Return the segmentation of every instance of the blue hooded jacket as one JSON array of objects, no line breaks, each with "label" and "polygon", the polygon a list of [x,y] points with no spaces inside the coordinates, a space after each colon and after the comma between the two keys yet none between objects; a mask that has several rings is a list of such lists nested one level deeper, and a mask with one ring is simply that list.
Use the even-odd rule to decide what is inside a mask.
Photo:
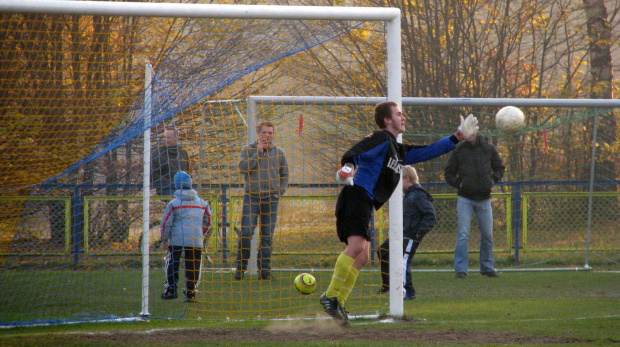
[{"label": "blue hooded jacket", "polygon": [[209,203],[199,197],[196,191],[191,188],[191,179],[187,173],[180,172],[175,175],[175,186],[182,188],[175,191],[174,198],[168,204],[163,214],[161,228],[161,240],[167,242],[172,246],[179,246],[191,248],[203,248],[203,235],[207,233],[211,226],[211,218],[212,212]]}]

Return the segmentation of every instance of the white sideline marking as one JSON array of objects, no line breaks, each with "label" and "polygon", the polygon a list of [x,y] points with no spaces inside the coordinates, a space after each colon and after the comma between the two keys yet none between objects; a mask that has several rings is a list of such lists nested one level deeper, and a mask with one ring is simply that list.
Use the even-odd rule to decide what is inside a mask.
[{"label": "white sideline marking", "polygon": [[[620,318],[620,315],[606,315],[602,316],[585,317],[563,318],[543,318],[521,319],[511,319],[510,322],[520,322],[543,321],[561,321],[580,320],[597,319]],[[479,320],[473,320],[475,321],[468,320],[467,323],[493,323],[497,321]],[[441,321],[448,323],[455,323],[459,321]]]},{"label": "white sideline marking", "polygon": [[90,320],[84,320],[78,321],[80,320],[70,321],[62,321],[50,323],[40,323],[20,325],[0,325],[0,329],[8,329],[22,327],[31,327],[46,326],[50,326],[68,324],[94,323],[111,322],[123,322],[142,321],[145,319],[141,317],[127,317],[125,318],[113,318]]}]

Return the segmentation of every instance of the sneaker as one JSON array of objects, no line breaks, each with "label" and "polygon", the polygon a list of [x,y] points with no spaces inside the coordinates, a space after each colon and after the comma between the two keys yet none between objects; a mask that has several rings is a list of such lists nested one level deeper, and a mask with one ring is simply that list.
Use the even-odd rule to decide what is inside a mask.
[{"label": "sneaker", "polygon": [[195,303],[196,301],[195,297],[196,293],[196,291],[194,290],[184,290],[183,292],[185,296],[185,302],[188,303]]},{"label": "sneaker", "polygon": [[499,274],[494,270],[490,271],[484,272],[480,272],[480,274],[485,276],[495,278],[495,277],[499,277]]},{"label": "sneaker", "polygon": [[325,292],[320,296],[319,301],[327,314],[340,324],[344,324],[347,320],[344,311],[340,306],[336,297],[332,298],[327,298]]},{"label": "sneaker", "polygon": [[405,300],[412,300],[416,299],[416,297],[415,293],[407,292],[406,292],[403,298]]},{"label": "sneaker", "polygon": [[467,273],[463,272],[456,272],[455,277],[461,279],[465,278],[467,277]]},{"label": "sneaker", "polygon": [[276,280],[276,277],[269,273],[264,273],[260,275],[260,280]]},{"label": "sneaker", "polygon": [[168,287],[161,296],[161,299],[164,300],[169,300],[176,299],[178,296],[175,288],[171,287]]},{"label": "sneaker", "polygon": [[388,293],[389,291],[389,287],[384,285],[382,285],[380,289],[377,292],[378,295],[385,294],[383,293]]},{"label": "sneaker", "polygon": [[244,276],[244,272],[240,270],[236,270],[234,275],[234,279],[237,280],[242,280]]}]

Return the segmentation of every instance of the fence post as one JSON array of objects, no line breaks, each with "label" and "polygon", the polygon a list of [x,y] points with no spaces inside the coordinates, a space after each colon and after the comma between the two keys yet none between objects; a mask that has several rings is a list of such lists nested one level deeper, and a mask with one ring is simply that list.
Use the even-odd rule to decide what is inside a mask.
[{"label": "fence post", "polygon": [[512,209],[511,213],[513,213],[513,222],[514,242],[513,246],[515,254],[515,259],[514,261],[515,265],[519,265],[519,251],[521,247],[519,240],[519,234],[521,222],[521,205],[522,201],[521,190],[521,184],[517,181],[513,186],[514,188],[511,196],[512,202]]},{"label": "fence post", "polygon": [[221,198],[221,202],[222,206],[221,210],[222,216],[222,260],[225,267],[227,264],[228,253],[227,236],[227,226],[229,226],[227,219],[227,208],[229,201],[227,194],[227,189],[228,189],[227,185],[222,185],[221,188],[222,193]]},{"label": "fence post", "polygon": [[79,262],[80,244],[80,238],[82,227],[81,219],[83,206],[82,197],[80,191],[81,190],[79,185],[75,185],[74,192],[71,198],[72,199],[73,213],[72,223],[73,237],[73,244],[74,262],[76,266]]}]

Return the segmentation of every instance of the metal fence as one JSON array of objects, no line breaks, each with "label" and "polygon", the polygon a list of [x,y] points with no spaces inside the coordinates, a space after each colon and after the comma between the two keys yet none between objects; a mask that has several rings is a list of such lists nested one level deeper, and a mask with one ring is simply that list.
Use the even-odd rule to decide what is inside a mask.
[{"label": "metal fence", "polygon": [[[575,189],[586,182],[507,182],[502,184],[503,193],[493,193],[494,229],[494,252],[512,253],[517,264],[523,252],[555,252],[587,250],[620,251],[620,192],[580,192]],[[34,197],[13,196],[0,198],[3,211],[24,211],[3,220],[3,232],[0,244],[0,255],[72,255],[78,264],[82,255],[124,255],[139,254],[142,231],[142,196],[109,196],[103,195],[80,196],[80,189],[74,189],[74,196]],[[328,195],[308,194],[285,195],[281,199],[276,232],[274,236],[274,254],[287,255],[325,255],[338,254],[342,247],[336,237],[334,211],[338,185],[292,185],[292,189],[311,192],[322,191]],[[214,231],[207,243],[207,253],[212,261],[226,267],[236,251],[242,201],[240,186],[204,185],[202,191],[218,191],[201,196],[212,203]],[[452,252],[456,238],[456,194],[434,192],[437,223],[434,229],[425,239],[419,253],[435,254]],[[376,212],[371,228],[373,251],[387,236],[388,224],[387,207]],[[168,197],[154,196],[151,200],[150,239],[152,243],[159,239],[159,222]],[[470,239],[470,252],[476,252],[479,239],[475,218]],[[549,185],[564,188],[569,191],[529,192],[528,187],[549,187]],[[432,192],[443,188],[443,184],[427,184],[427,188]],[[80,187],[88,191],[93,187]]]}]

